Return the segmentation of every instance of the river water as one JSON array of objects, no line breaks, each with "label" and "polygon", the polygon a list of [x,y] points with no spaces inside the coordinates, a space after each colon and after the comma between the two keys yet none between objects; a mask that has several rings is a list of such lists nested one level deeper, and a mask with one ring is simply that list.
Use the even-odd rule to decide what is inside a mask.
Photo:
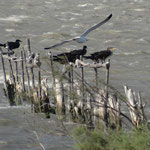
[{"label": "river water", "polygon": [[[23,41],[22,46],[26,46],[26,39],[30,37],[31,43],[32,51],[40,53],[43,58],[48,53],[42,49],[65,39],[69,39],[80,34],[85,30],[101,20],[102,20],[112,12],[113,16],[109,22],[92,32],[87,36],[88,40],[85,44],[88,46],[88,54],[105,49],[108,47],[116,47],[117,49],[111,58],[110,82],[114,87],[123,91],[123,85],[126,84],[136,91],[141,91],[143,96],[147,102],[148,106],[150,105],[149,101],[150,75],[149,77],[150,71],[150,51],[149,47],[150,43],[149,35],[150,27],[150,20],[149,16],[150,12],[150,1],[146,0],[79,0],[4,0],[0,0],[0,42],[3,43],[7,41],[12,41],[18,38]],[[5,106],[9,105],[5,101],[3,96],[1,96],[0,106],[6,109],[0,109],[0,116],[2,117],[0,129],[1,135],[3,135],[0,142],[0,145],[6,145],[10,148],[2,148],[7,149],[15,150],[18,148],[11,147],[13,143],[7,141],[8,136],[15,141],[18,141],[18,139],[23,138],[21,133],[25,134],[26,139],[25,140],[28,144],[28,136],[30,142],[30,134],[28,135],[23,131],[25,126],[21,122],[24,113],[18,113],[21,108],[15,108],[11,109],[12,113],[10,113],[10,108]],[[73,42],[51,50],[54,53],[58,53],[62,51],[69,51],[76,48],[80,48],[84,45]],[[31,146],[29,141],[29,147],[23,146],[17,149],[29,149],[37,150],[37,147]],[[10,130],[20,132],[17,137],[13,133],[9,136]],[[20,55],[20,49],[16,50],[16,54]],[[28,106],[23,108],[28,112]],[[54,140],[55,146],[58,143]],[[0,78],[2,83],[4,78]],[[47,67],[45,64],[43,67]],[[64,138],[59,140],[65,140]],[[32,114],[30,114],[31,119]]]}]

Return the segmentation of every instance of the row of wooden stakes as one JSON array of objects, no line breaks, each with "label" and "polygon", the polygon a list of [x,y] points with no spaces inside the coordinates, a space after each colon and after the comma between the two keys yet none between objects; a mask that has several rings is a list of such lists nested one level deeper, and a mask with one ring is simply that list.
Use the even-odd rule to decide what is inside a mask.
[{"label": "row of wooden stakes", "polygon": [[[110,92],[111,87],[109,84],[109,76],[110,60],[104,64],[98,63],[86,63],[81,60],[77,59],[74,65],[73,63],[68,64],[69,69],[65,72],[62,71],[57,69],[56,68],[52,58],[53,57],[51,52],[49,52],[49,61],[51,68],[50,72],[51,76],[49,80],[46,78],[42,78],[42,74],[43,70],[41,66],[40,54],[38,53],[35,55],[31,52],[30,42],[29,38],[27,41],[28,49],[28,55],[24,48],[21,52],[21,57],[18,59],[16,55],[11,58],[11,51],[4,53],[1,48],[0,53],[2,63],[2,67],[4,79],[4,90],[5,94],[11,105],[18,105],[26,103],[30,103],[33,112],[40,113],[45,113],[47,118],[50,118],[50,113],[57,114],[59,119],[64,119],[87,124],[90,127],[94,127],[97,125],[102,125],[105,127],[118,128],[122,127],[123,119],[127,119],[132,125],[137,127],[147,121],[144,111],[144,106],[139,92],[137,97],[135,93],[126,86],[124,86],[125,96],[120,96],[120,93],[116,92],[117,91]],[[86,82],[86,76],[84,72],[86,67],[90,68],[94,68],[95,72],[95,88]],[[106,77],[104,81],[104,89],[99,88],[98,83],[99,83],[98,74],[98,69],[103,67],[106,71]],[[127,108],[129,111],[129,115],[127,112],[122,114],[121,107],[122,104],[126,104]],[[73,68],[75,67],[81,69],[80,73],[76,73]],[[6,73],[6,68],[9,68],[9,74]],[[37,79],[35,79],[35,70],[37,73]],[[65,74],[69,71],[69,77]],[[51,88],[48,81],[52,84]],[[22,68],[19,68],[18,62]],[[38,81],[38,84],[35,84],[35,81]],[[19,70],[21,70],[21,72],[19,76]]]}]

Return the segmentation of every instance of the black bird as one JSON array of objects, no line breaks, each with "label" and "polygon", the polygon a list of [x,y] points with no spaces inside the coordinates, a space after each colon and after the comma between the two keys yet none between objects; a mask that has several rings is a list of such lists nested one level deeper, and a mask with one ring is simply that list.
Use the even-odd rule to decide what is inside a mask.
[{"label": "black bird", "polygon": [[107,50],[105,50],[97,52],[90,54],[90,56],[83,56],[84,58],[93,60],[94,61],[98,63],[99,63],[100,60],[103,64],[105,61],[105,59],[113,54],[113,50],[116,49],[112,47],[108,47]]},{"label": "black bird", "polygon": [[87,50],[87,46],[83,46],[83,48],[78,50],[74,50],[69,52],[63,53],[61,53],[55,56],[53,56],[53,61],[57,61],[62,64],[67,64],[65,63],[71,62],[75,63],[75,60],[80,58],[80,56],[84,56],[87,52],[86,48]]},{"label": "black bird", "polygon": [[22,43],[22,41],[18,39],[17,38],[15,42],[8,42],[4,44],[0,44],[0,46],[1,46],[8,49],[9,50],[11,50],[19,48],[20,44],[21,41]]}]

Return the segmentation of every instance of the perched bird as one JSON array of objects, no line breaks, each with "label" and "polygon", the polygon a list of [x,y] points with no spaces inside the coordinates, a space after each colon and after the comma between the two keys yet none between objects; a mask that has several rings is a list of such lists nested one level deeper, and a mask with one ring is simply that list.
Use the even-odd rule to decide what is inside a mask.
[{"label": "perched bird", "polygon": [[88,33],[99,27],[108,21],[109,21],[112,16],[112,14],[110,14],[106,19],[98,23],[87,30],[81,34],[81,35],[68,40],[63,41],[57,44],[53,45],[49,47],[43,48],[46,50],[57,47],[58,46],[59,46],[72,41],[77,41],[79,43],[84,43],[86,41],[86,37]]},{"label": "perched bird", "polygon": [[65,63],[71,62],[75,63],[75,60],[80,58],[80,56],[84,56],[87,52],[87,46],[83,46],[83,48],[81,49],[75,50],[68,52],[65,53],[61,53],[55,56],[53,56],[53,61],[56,61],[62,64],[67,64]]},{"label": "perched bird", "polygon": [[41,54],[37,53],[36,54],[34,58],[34,65],[38,66],[39,68],[41,66],[40,55]]},{"label": "perched bird", "polygon": [[79,59],[81,57],[79,56],[84,56],[87,52],[87,46],[85,44],[82,49],[74,50],[70,52],[70,55],[72,55]]},{"label": "perched bird", "polygon": [[29,64],[33,64],[32,63],[35,57],[35,53],[31,52],[29,52],[28,55],[27,63]]},{"label": "perched bird", "polygon": [[107,50],[105,50],[97,52],[90,54],[90,56],[83,56],[84,58],[93,60],[94,61],[98,63],[99,63],[100,60],[103,64],[104,63],[106,58],[112,55],[114,50],[116,49],[112,47],[108,47]]},{"label": "perched bird", "polygon": [[0,46],[1,46],[8,49],[9,50],[11,50],[19,48],[20,44],[21,41],[22,43],[22,41],[18,39],[17,38],[15,42],[8,42],[4,44],[0,44]]}]

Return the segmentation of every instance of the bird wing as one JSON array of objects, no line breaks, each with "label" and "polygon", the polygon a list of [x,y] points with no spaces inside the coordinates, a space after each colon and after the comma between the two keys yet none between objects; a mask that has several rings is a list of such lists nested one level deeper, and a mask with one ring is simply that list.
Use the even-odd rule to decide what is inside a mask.
[{"label": "bird wing", "polygon": [[56,44],[49,47],[43,48],[46,50],[57,47],[58,46],[62,45],[69,42],[73,41],[75,39],[68,39],[70,40],[66,40]]},{"label": "bird wing", "polygon": [[85,36],[90,32],[104,24],[108,21],[109,21],[112,16],[112,14],[110,14],[106,19],[98,23],[87,30],[81,34],[81,36]]}]

